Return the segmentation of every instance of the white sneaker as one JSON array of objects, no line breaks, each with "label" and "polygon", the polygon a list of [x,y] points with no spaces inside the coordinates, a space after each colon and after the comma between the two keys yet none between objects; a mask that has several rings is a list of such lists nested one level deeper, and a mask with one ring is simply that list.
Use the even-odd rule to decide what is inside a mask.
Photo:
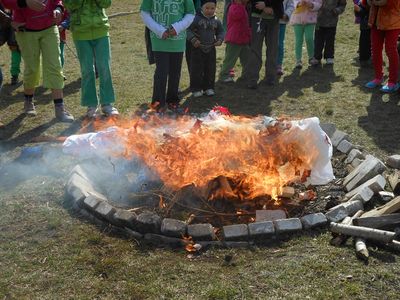
[{"label": "white sneaker", "polygon": [[212,89],[209,89],[205,90],[205,95],[208,96],[214,96],[215,95],[215,91]]},{"label": "white sneaker", "polygon": [[201,91],[196,91],[192,93],[192,96],[195,98],[201,97],[203,94],[203,92]]},{"label": "white sneaker", "polygon": [[315,66],[319,64],[320,64],[320,60],[319,60],[314,57],[310,59],[309,63],[310,65]]},{"label": "white sneaker", "polygon": [[119,115],[119,113],[117,109],[110,104],[106,104],[108,105],[102,105],[102,112],[107,116],[115,116]]},{"label": "white sneaker", "polygon": [[333,65],[334,63],[334,59],[332,58],[327,58],[326,60],[326,64],[329,65]]},{"label": "white sneaker", "polygon": [[230,83],[234,82],[234,81],[233,77],[228,77],[226,78],[222,80],[220,80],[224,83]]},{"label": "white sneaker", "polygon": [[97,113],[97,107],[95,107],[89,106],[87,109],[86,117],[87,116],[89,118],[95,118]]}]

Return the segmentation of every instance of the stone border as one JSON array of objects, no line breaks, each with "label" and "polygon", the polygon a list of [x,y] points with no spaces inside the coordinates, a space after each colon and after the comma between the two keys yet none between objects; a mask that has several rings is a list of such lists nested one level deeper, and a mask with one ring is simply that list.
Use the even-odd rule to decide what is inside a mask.
[{"label": "stone border", "polygon": [[[351,143],[349,135],[336,129],[334,124],[321,124],[321,128],[328,134],[335,149],[347,155],[345,163],[353,169],[343,180],[343,185],[348,193],[344,196],[343,203],[332,208],[325,213],[316,213],[297,218],[282,219],[244,224],[227,225],[222,227],[222,241],[216,241],[215,229],[210,223],[187,225],[184,221],[168,218],[162,218],[154,212],[146,211],[139,214],[112,205],[103,194],[96,189],[92,179],[85,170],[85,162],[75,166],[71,172],[66,187],[66,194],[74,209],[92,222],[101,225],[112,225],[123,231],[130,237],[137,239],[143,239],[157,246],[164,245],[179,247],[195,242],[201,245],[223,247],[246,247],[255,241],[264,241],[315,228],[324,227],[331,222],[339,222],[348,216],[352,216],[359,210],[363,210],[365,204],[375,195],[384,190],[386,181],[382,174],[387,167],[378,159],[370,155],[364,155],[359,148]],[[396,165],[395,157],[390,161],[390,165]],[[181,238],[188,235],[193,241]]]}]

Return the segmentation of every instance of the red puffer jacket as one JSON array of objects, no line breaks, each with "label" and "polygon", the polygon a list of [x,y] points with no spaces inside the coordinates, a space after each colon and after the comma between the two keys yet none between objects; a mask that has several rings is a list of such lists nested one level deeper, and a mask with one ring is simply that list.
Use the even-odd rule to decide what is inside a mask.
[{"label": "red puffer jacket", "polygon": [[251,39],[251,27],[250,29],[248,14],[244,5],[235,3],[232,3],[229,8],[228,12],[227,21],[227,32],[225,38],[225,42],[241,45],[249,44]]}]

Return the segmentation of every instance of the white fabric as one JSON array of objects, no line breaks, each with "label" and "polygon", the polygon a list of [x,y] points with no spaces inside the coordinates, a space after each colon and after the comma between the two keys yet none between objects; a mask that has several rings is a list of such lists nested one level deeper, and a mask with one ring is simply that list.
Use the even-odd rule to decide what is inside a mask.
[{"label": "white fabric", "polygon": [[158,23],[152,18],[151,13],[144,11],[140,11],[141,16],[143,21],[146,26],[160,38],[162,38],[163,33],[167,30],[165,27]]}]

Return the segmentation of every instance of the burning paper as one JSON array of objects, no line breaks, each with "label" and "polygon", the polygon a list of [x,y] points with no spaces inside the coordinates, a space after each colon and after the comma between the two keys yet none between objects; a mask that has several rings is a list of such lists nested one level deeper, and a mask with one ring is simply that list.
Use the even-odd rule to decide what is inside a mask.
[{"label": "burning paper", "polygon": [[84,158],[93,157],[124,157],[128,159],[138,159],[160,178],[167,187],[176,190],[191,184],[201,188],[213,180],[222,176],[233,182],[232,192],[239,198],[250,199],[267,194],[275,198],[280,194],[282,187],[291,183],[305,181],[314,185],[326,184],[334,178],[331,164],[332,148],[329,138],[320,128],[318,118],[312,118],[292,121],[288,120],[279,120],[264,116],[250,117],[235,116],[223,113],[219,110],[214,110],[202,117],[186,116],[176,119],[153,117],[146,119],[131,120],[117,127],[110,127],[95,133],[70,136],[63,145],[63,152]]}]

